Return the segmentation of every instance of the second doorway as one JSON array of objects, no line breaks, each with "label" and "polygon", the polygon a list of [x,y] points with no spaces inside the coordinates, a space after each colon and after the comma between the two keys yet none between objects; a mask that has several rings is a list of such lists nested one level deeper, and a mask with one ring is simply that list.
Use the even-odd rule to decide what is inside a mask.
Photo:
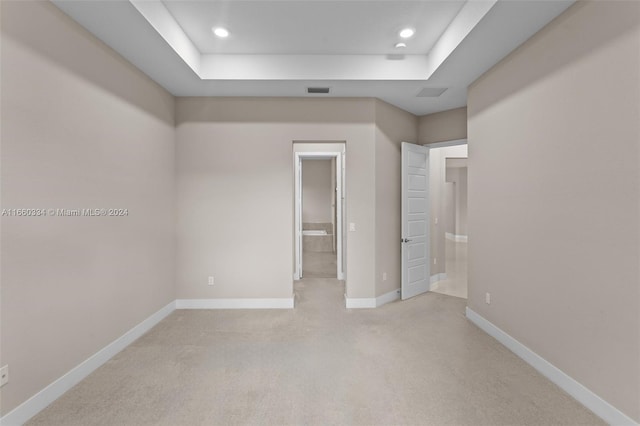
[{"label": "second doorway", "polygon": [[302,160],[302,241],[303,263],[303,277],[312,278],[337,278],[336,225],[337,221],[335,172],[336,162],[335,158],[328,159],[322,158],[308,158]]}]

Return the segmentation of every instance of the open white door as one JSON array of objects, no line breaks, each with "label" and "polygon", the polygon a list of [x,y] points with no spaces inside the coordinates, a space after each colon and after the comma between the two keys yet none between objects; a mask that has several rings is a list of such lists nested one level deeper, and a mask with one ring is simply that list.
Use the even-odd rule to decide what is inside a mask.
[{"label": "open white door", "polygon": [[401,146],[402,152],[402,269],[401,298],[406,299],[428,291],[430,286],[429,194],[429,178],[428,171],[429,149],[423,146],[403,142]]}]

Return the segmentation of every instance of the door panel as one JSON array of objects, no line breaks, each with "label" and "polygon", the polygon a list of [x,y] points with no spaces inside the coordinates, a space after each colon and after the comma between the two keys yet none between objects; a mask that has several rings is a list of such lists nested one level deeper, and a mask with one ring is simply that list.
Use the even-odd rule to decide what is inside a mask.
[{"label": "door panel", "polygon": [[421,243],[417,243],[407,248],[408,252],[408,260],[412,261],[413,260],[417,260],[426,256],[426,249],[425,244]]}]

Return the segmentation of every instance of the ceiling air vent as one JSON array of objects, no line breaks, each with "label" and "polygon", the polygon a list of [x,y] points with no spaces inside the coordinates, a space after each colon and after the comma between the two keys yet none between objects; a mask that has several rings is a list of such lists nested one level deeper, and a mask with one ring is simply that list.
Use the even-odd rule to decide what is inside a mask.
[{"label": "ceiling air vent", "polygon": [[438,97],[448,89],[446,88],[424,88],[415,96],[420,97]]},{"label": "ceiling air vent", "polygon": [[308,87],[307,89],[307,93],[310,94],[327,94],[330,92],[330,88],[328,87]]}]

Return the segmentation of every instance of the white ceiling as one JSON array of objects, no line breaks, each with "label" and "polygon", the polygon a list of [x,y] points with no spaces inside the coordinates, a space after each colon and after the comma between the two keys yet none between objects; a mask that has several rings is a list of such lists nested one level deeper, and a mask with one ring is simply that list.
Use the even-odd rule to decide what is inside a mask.
[{"label": "white ceiling", "polygon": [[[469,84],[572,4],[575,0],[447,0],[443,1],[293,0],[283,1],[261,0],[180,1],[136,0],[121,1],[99,0],[51,0],[62,10],[176,96],[283,96],[306,97],[377,97],[417,115],[432,113],[466,105],[466,91]],[[403,27],[413,27],[416,32],[400,55],[393,45],[400,40],[398,33]],[[416,97],[423,88],[448,88],[439,97]],[[213,26],[225,26],[232,34],[222,41],[210,32]],[[331,87],[330,95],[308,95],[305,89],[311,86]]]},{"label": "white ceiling", "polygon": [[[400,40],[399,31],[405,27],[420,28],[404,50],[405,54],[427,54],[464,4],[465,0],[439,1],[324,1],[244,1],[220,2],[163,1],[164,5],[201,53],[254,54],[395,54],[394,44]],[[226,40],[212,36],[211,27],[226,27],[231,34]]]}]

